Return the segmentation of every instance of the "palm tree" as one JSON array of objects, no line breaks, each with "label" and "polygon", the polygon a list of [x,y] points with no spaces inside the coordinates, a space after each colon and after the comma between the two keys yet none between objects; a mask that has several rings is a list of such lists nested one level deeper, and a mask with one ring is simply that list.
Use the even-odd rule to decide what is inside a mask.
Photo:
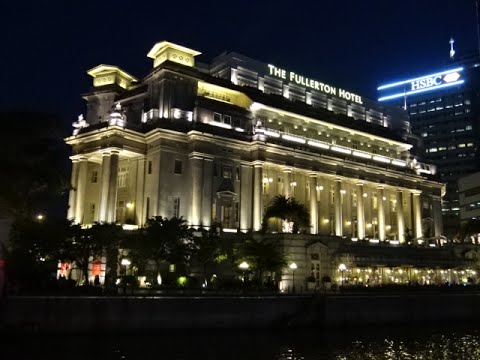
[{"label": "palm tree", "polygon": [[272,199],[265,213],[263,221],[263,230],[266,231],[268,220],[271,218],[279,218],[284,222],[293,223],[292,232],[297,233],[302,228],[309,228],[309,212],[307,208],[293,198],[280,195],[278,195]]}]

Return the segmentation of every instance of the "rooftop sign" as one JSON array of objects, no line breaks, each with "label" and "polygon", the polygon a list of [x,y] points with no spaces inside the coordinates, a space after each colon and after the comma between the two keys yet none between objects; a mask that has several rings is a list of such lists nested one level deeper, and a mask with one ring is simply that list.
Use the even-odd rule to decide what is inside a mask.
[{"label": "rooftop sign", "polygon": [[463,67],[459,67],[454,69],[406,80],[380,86],[376,89],[386,95],[379,98],[378,101],[384,101],[404,97],[409,95],[431,91],[451,86],[463,84],[464,82],[462,71],[463,71]]},{"label": "rooftop sign", "polygon": [[356,94],[352,93],[340,88],[337,88],[332,86],[298,74],[292,71],[287,71],[270,64],[268,64],[268,74],[288,81],[295,84],[313,89],[321,92],[339,97],[349,101],[355,102],[359,104],[363,104],[362,97]]}]

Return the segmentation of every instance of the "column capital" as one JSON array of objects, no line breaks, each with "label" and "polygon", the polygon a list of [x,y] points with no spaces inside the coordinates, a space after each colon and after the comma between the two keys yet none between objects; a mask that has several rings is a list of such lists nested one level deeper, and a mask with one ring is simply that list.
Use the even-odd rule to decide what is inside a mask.
[{"label": "column capital", "polygon": [[289,167],[285,167],[282,171],[285,173],[291,173],[293,170],[293,168]]},{"label": "column capital", "polygon": [[359,187],[363,186],[366,184],[363,182],[356,182],[355,185]]},{"label": "column capital", "polygon": [[264,166],[265,163],[263,161],[257,160],[253,162],[253,166],[256,168],[260,168]]},{"label": "column capital", "polygon": [[422,191],[420,190],[410,190],[413,195],[421,195]]},{"label": "column capital", "polygon": [[317,178],[318,177],[316,173],[310,173],[309,176],[311,178]]},{"label": "column capital", "polygon": [[110,155],[114,154],[118,155],[123,149],[119,147],[108,147],[100,150],[103,156],[104,155]]},{"label": "column capital", "polygon": [[81,154],[77,155],[69,156],[73,163],[74,162],[87,161],[90,159],[86,156]]},{"label": "column capital", "polygon": [[202,159],[205,160],[209,160],[213,161],[214,160],[214,156],[209,154],[208,154],[195,151],[189,153],[189,159],[192,160]]}]

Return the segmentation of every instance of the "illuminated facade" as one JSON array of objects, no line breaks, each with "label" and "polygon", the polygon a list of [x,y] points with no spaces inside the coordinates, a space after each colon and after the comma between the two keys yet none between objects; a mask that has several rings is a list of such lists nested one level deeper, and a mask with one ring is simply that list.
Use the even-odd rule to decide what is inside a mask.
[{"label": "illuminated facade", "polygon": [[[393,244],[404,243],[407,227],[415,239],[424,238],[424,221],[430,221],[428,238],[442,235],[441,200],[444,189],[434,178],[435,167],[420,163],[411,154],[412,146],[401,137],[409,129],[406,114],[401,110],[384,106],[348,91],[232,53],[223,54],[208,65],[194,63],[199,52],[167,42],[155,44],[148,55],[153,61],[153,70],[141,81],[116,66],[100,65],[87,72],[93,79],[93,89],[83,97],[87,103],[87,116],[74,123],[74,135],[65,140],[73,147],[72,187],[68,217],[83,225],[99,222],[116,222],[130,228],[140,227],[152,216],[183,216],[192,227],[219,225],[224,233],[261,231],[264,210],[276,195],[292,196],[309,208],[311,221],[310,233],[341,239],[370,239],[372,243],[388,241]],[[271,232],[281,231],[281,224],[273,220],[268,225]]]},{"label": "illuminated facade", "polygon": [[[378,87],[380,95],[379,101],[405,107],[409,113],[412,132],[423,139],[424,149],[422,156],[426,161],[436,164],[441,181],[446,183],[446,194],[443,205],[443,210],[446,215],[458,215],[460,208],[457,182],[460,177],[479,170],[478,143],[480,132],[479,121],[480,99],[478,95],[478,88],[480,84],[480,59],[476,55],[449,62],[447,70],[402,81],[395,82]],[[458,223],[453,223],[452,234],[458,231]]]}]

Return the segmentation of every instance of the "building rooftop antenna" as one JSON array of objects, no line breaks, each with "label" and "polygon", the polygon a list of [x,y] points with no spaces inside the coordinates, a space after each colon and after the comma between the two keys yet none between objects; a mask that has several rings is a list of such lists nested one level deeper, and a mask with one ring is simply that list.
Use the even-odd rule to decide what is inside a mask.
[{"label": "building rooftop antenna", "polygon": [[450,58],[453,59],[455,54],[454,45],[455,40],[451,37],[449,41],[450,45]]}]

